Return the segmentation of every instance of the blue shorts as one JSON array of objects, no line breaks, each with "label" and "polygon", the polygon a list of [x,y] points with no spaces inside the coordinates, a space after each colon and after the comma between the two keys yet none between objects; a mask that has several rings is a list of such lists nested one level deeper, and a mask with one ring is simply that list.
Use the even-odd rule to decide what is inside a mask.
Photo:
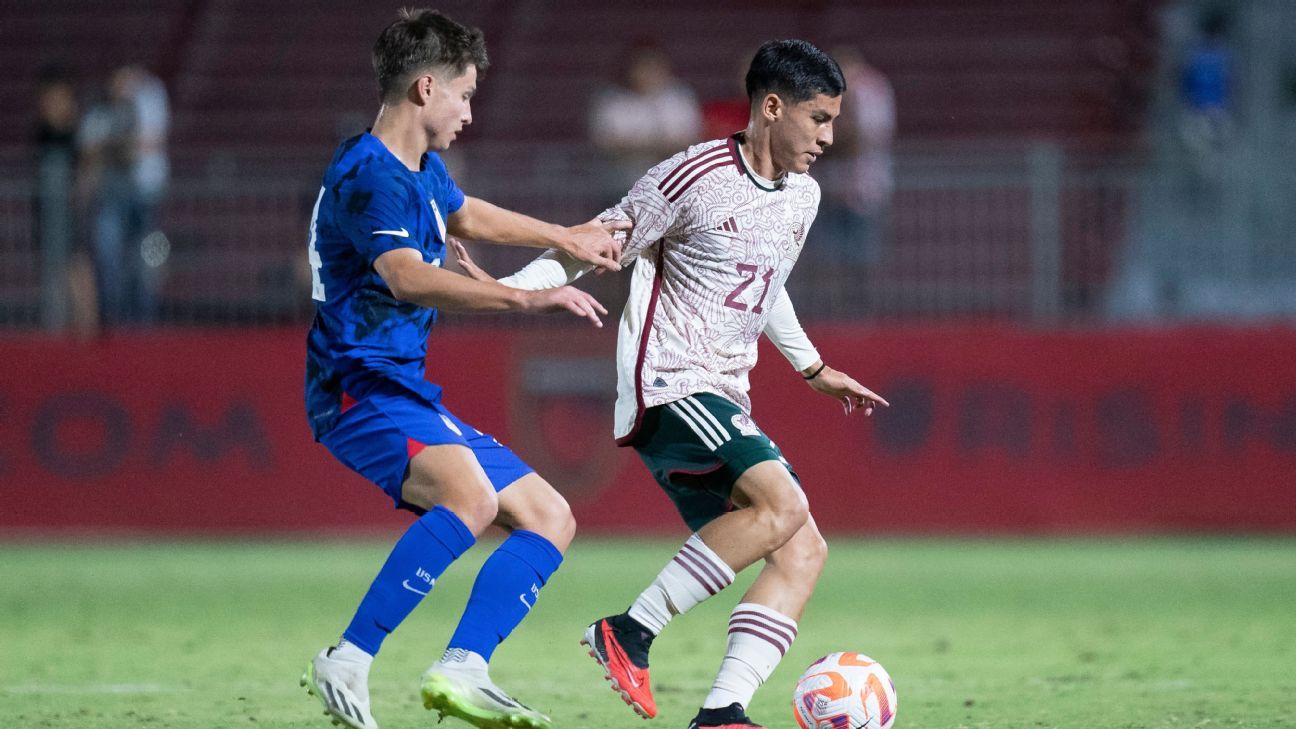
[{"label": "blue shorts", "polygon": [[391,497],[397,507],[420,513],[424,510],[401,499],[403,482],[407,479],[410,460],[427,445],[461,444],[471,450],[497,492],[534,470],[491,435],[482,433],[457,417],[439,402],[433,403],[414,397],[383,394],[370,396],[353,404],[348,400],[336,425],[319,440],[342,463],[380,487]]}]

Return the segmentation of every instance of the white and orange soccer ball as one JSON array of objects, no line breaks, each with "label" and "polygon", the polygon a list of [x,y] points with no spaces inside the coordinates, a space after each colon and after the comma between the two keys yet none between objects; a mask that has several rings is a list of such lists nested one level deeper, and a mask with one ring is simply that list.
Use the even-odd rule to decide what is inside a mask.
[{"label": "white and orange soccer ball", "polygon": [[800,729],[891,729],[896,717],[897,699],[894,685],[889,675],[881,665],[862,653],[840,652],[823,657],[810,665],[799,680],[793,695],[793,713]]}]

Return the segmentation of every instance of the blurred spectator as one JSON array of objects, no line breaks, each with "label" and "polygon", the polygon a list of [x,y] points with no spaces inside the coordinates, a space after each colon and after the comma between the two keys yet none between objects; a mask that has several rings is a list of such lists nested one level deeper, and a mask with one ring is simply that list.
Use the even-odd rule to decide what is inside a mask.
[{"label": "blurred spectator", "polygon": [[164,195],[169,174],[166,141],[169,124],[169,104],[163,82],[139,66],[125,66],[110,76],[107,100],[91,109],[81,123],[80,142],[83,159],[83,184],[93,200],[92,238],[102,320],[107,326],[122,323],[151,323],[156,320],[161,268],[169,253],[169,242],[155,228],[155,213]]},{"label": "blurred spectator", "polygon": [[612,172],[607,182],[611,192],[618,198],[653,165],[698,141],[701,128],[701,113],[696,96],[687,85],[672,76],[669,60],[658,48],[646,44],[641,44],[630,50],[619,86],[602,90],[593,100],[590,119],[590,136],[593,143],[609,158]]},{"label": "blurred spectator", "polygon": [[1227,147],[1233,137],[1232,98],[1233,55],[1228,38],[1229,18],[1222,10],[1212,10],[1203,16],[1199,24],[1200,38],[1189,52],[1181,73],[1180,90],[1183,112],[1180,131],[1185,145],[1200,158],[1204,168],[1213,168],[1216,155]]},{"label": "blurred spectator", "polygon": [[69,162],[75,155],[75,142],[78,110],[75,88],[62,67],[52,66],[43,69],[38,73],[37,90],[37,119],[36,138],[38,157],[43,160],[48,156],[65,157]]},{"label": "blurred spectator", "polygon": [[837,49],[832,55],[840,65],[847,83],[840,117],[834,122],[834,141],[831,149],[811,172],[821,183],[823,194],[819,217],[811,231],[812,249],[843,263],[870,265],[877,263],[882,254],[887,214],[894,186],[893,175],[892,145],[896,127],[896,110],[893,90],[885,75],[866,63],[855,49]]},{"label": "blurred spectator", "polygon": [[72,195],[76,158],[77,101],[74,87],[62,68],[51,66],[38,73],[36,102],[37,122],[35,131],[37,172],[34,218],[41,259],[42,285],[40,316],[42,324],[47,330],[58,331],[66,327],[70,317],[68,302],[68,266],[73,254],[74,229]]}]

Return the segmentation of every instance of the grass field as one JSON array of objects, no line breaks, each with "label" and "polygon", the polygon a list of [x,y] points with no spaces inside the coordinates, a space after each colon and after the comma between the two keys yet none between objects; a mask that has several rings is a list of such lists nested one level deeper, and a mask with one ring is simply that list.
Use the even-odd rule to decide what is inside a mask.
[{"label": "grass field", "polygon": [[[1084,728],[1167,727],[1294,727],[1296,718],[1296,540],[1007,541],[833,541],[829,566],[791,652],[751,707],[752,716],[774,729],[794,726],[787,703],[795,679],[808,662],[832,650],[860,650],[885,663],[900,695],[898,727]],[[327,727],[317,705],[296,683],[307,658],[337,635],[387,549],[377,542],[0,545],[0,702],[7,727]],[[579,540],[531,616],[497,654],[492,670],[496,681],[567,728],[686,727],[723,653],[725,617],[752,575],[671,625],[654,648],[653,666],[660,716],[646,725],[615,698],[577,643],[585,621],[622,608],[676,548],[676,542]],[[388,642],[371,678],[375,715],[385,728],[431,726],[436,720],[417,703],[417,678],[444,647],[485,550],[478,547],[450,570],[414,616]]]}]

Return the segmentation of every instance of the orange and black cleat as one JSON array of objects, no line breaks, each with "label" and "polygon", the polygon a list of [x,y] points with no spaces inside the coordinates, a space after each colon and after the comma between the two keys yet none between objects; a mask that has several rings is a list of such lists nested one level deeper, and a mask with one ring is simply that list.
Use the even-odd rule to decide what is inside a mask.
[{"label": "orange and black cleat", "polygon": [[612,688],[637,714],[646,719],[656,717],[657,711],[650,684],[647,655],[649,647],[654,636],[635,620],[624,614],[601,619],[589,625],[580,643],[589,649],[589,655],[601,665]]}]

